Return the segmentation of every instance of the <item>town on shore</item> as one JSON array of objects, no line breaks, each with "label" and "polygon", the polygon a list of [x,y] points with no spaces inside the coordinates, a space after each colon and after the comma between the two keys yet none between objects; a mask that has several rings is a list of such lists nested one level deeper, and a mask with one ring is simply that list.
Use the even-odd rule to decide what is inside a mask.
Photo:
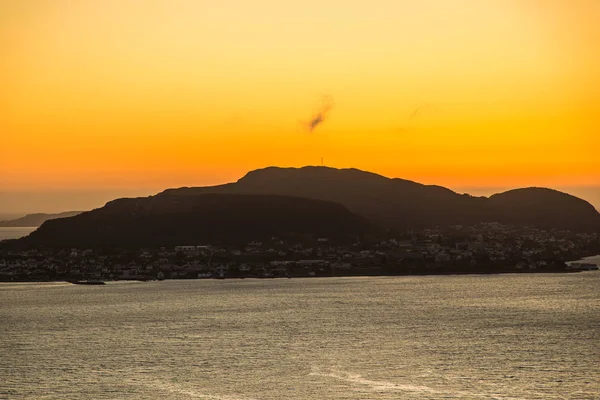
[{"label": "town on shore", "polygon": [[456,226],[361,238],[352,243],[338,243],[325,237],[272,238],[238,245],[200,244],[187,243],[171,247],[148,248],[96,249],[91,248],[4,250],[0,251],[0,281],[7,282],[24,281],[139,280],[233,278],[361,276],[507,273],[556,272],[575,272],[594,268],[584,264],[567,264],[566,260],[575,260],[589,255],[600,254],[600,235],[596,233],[583,233],[510,226],[497,223],[485,223],[474,226]]}]

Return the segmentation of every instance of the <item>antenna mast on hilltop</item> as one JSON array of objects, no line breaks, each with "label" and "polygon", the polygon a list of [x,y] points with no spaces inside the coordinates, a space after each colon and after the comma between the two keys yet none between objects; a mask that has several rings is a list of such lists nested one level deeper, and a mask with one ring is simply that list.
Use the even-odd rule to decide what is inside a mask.
[{"label": "antenna mast on hilltop", "polygon": [[324,166],[323,159],[323,157],[321,157],[321,166]]}]

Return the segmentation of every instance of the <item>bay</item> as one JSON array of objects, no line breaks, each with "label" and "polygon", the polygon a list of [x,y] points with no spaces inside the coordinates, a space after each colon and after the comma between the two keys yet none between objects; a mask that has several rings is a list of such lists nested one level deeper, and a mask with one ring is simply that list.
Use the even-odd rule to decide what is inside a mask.
[{"label": "bay", "polygon": [[260,280],[202,280],[147,282],[115,282],[100,286],[85,286],[62,283],[0,283],[0,399],[210,399],[214,400],[331,399],[594,399],[600,398],[600,272],[571,274],[282,279]]}]

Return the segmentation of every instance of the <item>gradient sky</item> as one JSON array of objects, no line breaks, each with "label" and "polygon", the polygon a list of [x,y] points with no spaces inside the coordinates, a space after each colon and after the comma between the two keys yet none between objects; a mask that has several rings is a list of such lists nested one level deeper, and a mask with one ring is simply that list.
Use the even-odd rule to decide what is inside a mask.
[{"label": "gradient sky", "polygon": [[[334,167],[355,167],[391,176],[458,188],[534,186],[600,188],[600,0],[372,0],[368,1],[314,0],[216,0],[0,0],[0,190],[2,194],[162,189],[167,187],[215,184],[237,179],[249,170],[270,165],[295,166],[324,163]],[[335,103],[313,132],[306,125],[319,111],[325,98]],[[8,210],[19,206],[2,202]]]}]

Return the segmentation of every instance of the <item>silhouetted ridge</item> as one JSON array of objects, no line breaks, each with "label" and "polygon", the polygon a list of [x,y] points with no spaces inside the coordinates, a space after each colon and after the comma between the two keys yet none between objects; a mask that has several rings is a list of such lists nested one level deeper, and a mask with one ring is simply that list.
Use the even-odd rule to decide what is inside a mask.
[{"label": "silhouetted ridge", "polygon": [[[600,230],[600,214],[587,202],[565,194],[571,201],[556,202],[554,194],[559,192],[548,190],[542,194],[516,198],[512,204],[508,196],[506,205],[501,194],[493,199],[458,194],[444,187],[424,185],[408,180],[387,178],[383,176],[355,169],[341,169],[314,167],[286,168],[270,167],[249,172],[235,183],[209,187],[170,189],[159,195],[193,195],[205,193],[273,194],[303,197],[331,201],[343,204],[352,212],[362,216],[378,226],[397,229],[423,228],[456,224],[468,225],[483,222],[502,222],[520,225],[537,225],[549,228],[580,230]],[[526,215],[527,204],[539,204],[538,214]],[[519,189],[527,192],[534,189]],[[523,199],[523,204],[519,204],[519,199]],[[544,215],[541,210],[547,211]]]}]

